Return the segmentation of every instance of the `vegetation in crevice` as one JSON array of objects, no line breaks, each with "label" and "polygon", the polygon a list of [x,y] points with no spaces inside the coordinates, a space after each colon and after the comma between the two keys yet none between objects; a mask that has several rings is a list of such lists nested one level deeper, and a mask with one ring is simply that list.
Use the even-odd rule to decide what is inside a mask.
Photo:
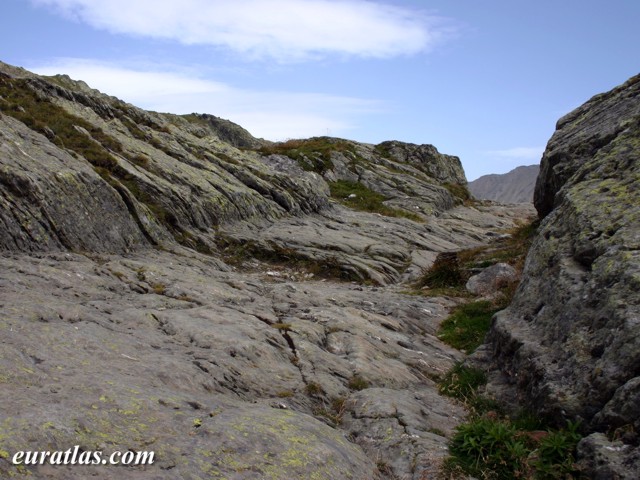
[{"label": "vegetation in crevice", "polygon": [[367,389],[370,385],[368,381],[359,374],[356,374],[350,378],[348,384],[349,389],[356,391]]},{"label": "vegetation in crevice", "polygon": [[323,278],[344,281],[365,281],[364,275],[340,263],[336,257],[330,256],[321,260],[313,260],[302,255],[294,249],[280,246],[275,244],[270,244],[268,248],[260,245],[256,242],[250,241],[238,241],[227,238],[218,237],[216,243],[226,263],[237,266],[242,266],[247,259],[255,259],[272,265],[276,267],[282,266],[288,269],[300,270],[316,278]]},{"label": "vegetation in crevice", "polygon": [[344,180],[340,180],[333,182],[328,182],[330,189],[331,197],[348,207],[357,210],[380,214],[385,216],[406,218],[418,222],[424,222],[423,218],[417,214],[400,209],[387,206],[383,202],[389,199],[385,196],[370,189],[360,182],[355,182]]},{"label": "vegetation in crevice", "polygon": [[460,203],[466,205],[471,205],[475,202],[471,194],[468,189],[467,185],[455,183],[444,183],[443,185],[452,195]]},{"label": "vegetation in crevice", "polygon": [[339,426],[342,422],[347,406],[348,401],[345,396],[332,398],[328,405],[323,398],[322,405],[313,409],[313,413],[316,417],[320,417],[327,423],[334,428]]},{"label": "vegetation in crevice", "polygon": [[575,449],[580,439],[579,424],[570,422],[562,429],[552,428],[531,412],[523,411],[510,416],[502,412],[499,404],[477,392],[486,382],[486,374],[481,370],[458,363],[448,372],[439,385],[440,393],[457,399],[464,403],[470,413],[468,420],[457,427],[449,445],[451,455],[446,461],[443,468],[444,478],[466,478],[470,476],[481,479],[509,480],[514,479],[563,479],[580,478],[580,473],[575,463]]},{"label": "vegetation in crevice", "polygon": [[[517,271],[522,272],[525,259],[539,222],[536,220],[531,222],[523,223],[509,230],[503,235],[488,245],[480,247],[453,252],[444,252],[439,254],[434,263],[429,269],[425,270],[414,286],[424,295],[433,296],[447,295],[457,297],[469,297],[470,295],[465,288],[466,283],[472,275],[487,267],[501,262],[511,264]],[[506,299],[501,300],[501,306],[508,304],[514,289],[515,285],[505,285],[503,289]]]},{"label": "vegetation in crevice", "polygon": [[[431,268],[419,279],[416,286],[429,295],[438,295],[447,294],[458,297],[471,297],[464,287],[470,276],[479,269],[504,261],[511,263],[517,270],[521,271],[536,227],[536,222],[521,225],[513,229],[508,237],[501,239],[489,246],[457,252],[446,252],[439,255]],[[468,301],[453,309],[449,317],[442,322],[439,329],[438,336],[444,343],[470,354],[482,343],[490,327],[493,315],[509,305],[515,293],[518,282],[509,282],[501,286],[493,300],[484,300]]]},{"label": "vegetation in crevice", "polygon": [[466,353],[472,353],[478,346],[482,344],[491,324],[491,319],[496,312],[504,308],[504,306],[490,301],[480,300],[463,304],[455,308],[448,318],[443,321],[438,332],[438,338],[444,342]]},{"label": "vegetation in crevice", "polygon": [[[441,477],[451,479],[472,477],[480,479],[561,479],[581,478],[575,462],[575,449],[581,437],[578,424],[569,422],[564,428],[555,428],[532,412],[521,412],[509,415],[495,400],[480,393],[487,380],[485,371],[458,362],[439,382],[439,393],[461,401],[469,412],[468,420],[457,427],[449,445],[450,456],[445,462]],[[489,246],[441,255],[416,286],[427,287],[429,292],[440,292],[447,290],[457,296],[465,296],[464,285],[470,276],[478,270],[499,262],[508,262],[520,271],[538,223],[534,222],[518,226]],[[441,325],[438,337],[449,345],[469,353],[482,344],[494,313],[508,306],[516,288],[516,283],[504,286],[500,295],[493,300],[478,300],[459,305]]]}]

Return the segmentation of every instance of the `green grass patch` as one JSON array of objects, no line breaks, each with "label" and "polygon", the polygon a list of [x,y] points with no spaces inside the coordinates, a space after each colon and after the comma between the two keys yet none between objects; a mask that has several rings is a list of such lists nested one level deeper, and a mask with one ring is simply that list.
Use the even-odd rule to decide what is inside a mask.
[{"label": "green grass patch", "polygon": [[487,380],[486,374],[482,370],[465,366],[461,363],[457,363],[445,376],[439,384],[439,392],[444,395],[458,399],[466,402],[474,396],[477,388],[485,384]]},{"label": "green grass patch", "polygon": [[340,180],[333,182],[328,182],[330,188],[331,196],[344,205],[355,210],[381,214],[382,215],[392,217],[403,217],[418,222],[424,222],[424,219],[417,214],[396,208],[389,207],[382,202],[389,199],[381,194],[370,189],[361,183],[344,180]]},{"label": "green grass patch", "polygon": [[477,393],[478,388],[486,384],[486,374],[481,370],[457,363],[445,376],[439,384],[440,393],[460,400],[470,409],[470,420],[457,427],[449,446],[451,456],[446,460],[443,472],[447,478],[462,478],[470,475],[477,478],[505,480],[518,479],[561,479],[580,478],[574,463],[576,445],[581,438],[577,423],[568,423],[567,428],[556,429],[548,428],[542,420],[531,412],[520,412],[514,419],[502,414],[500,404]]},{"label": "green grass patch", "polygon": [[491,319],[494,313],[500,310],[501,306],[497,306],[493,302],[480,300],[458,306],[449,317],[441,324],[438,336],[442,341],[453,347],[468,353],[472,352],[482,343],[491,323]]},{"label": "green grass patch", "polygon": [[569,423],[566,428],[533,431],[521,429],[508,418],[491,415],[478,417],[456,428],[456,432],[450,444],[451,457],[446,462],[445,470],[463,472],[474,477],[501,480],[524,479],[564,479],[579,478],[580,473],[575,464],[575,448],[581,437],[578,431],[578,424]]}]

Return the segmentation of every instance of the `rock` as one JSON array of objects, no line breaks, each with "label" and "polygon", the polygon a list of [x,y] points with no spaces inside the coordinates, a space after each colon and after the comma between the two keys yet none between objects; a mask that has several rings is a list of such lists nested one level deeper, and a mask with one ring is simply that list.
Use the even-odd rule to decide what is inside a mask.
[{"label": "rock", "polygon": [[466,185],[466,178],[458,157],[442,154],[432,145],[418,145],[395,141],[388,141],[380,144],[376,147],[385,157],[414,166],[419,170],[436,179],[442,182]]},{"label": "rock", "polygon": [[[435,382],[462,358],[462,353],[441,343],[436,334],[454,301],[407,294],[401,281],[412,282],[441,252],[482,245],[529,214],[527,206],[463,205],[465,179],[458,158],[441,154],[432,146],[390,142],[377,146],[324,137],[279,145],[253,138],[243,128],[207,114],[173,115],[144,111],[64,76],[44,77],[0,63],[0,384],[0,477],[29,474],[39,478],[122,478],[122,469],[53,465],[14,467],[6,457],[17,450],[66,450],[76,445],[84,451],[154,451],[156,464],[127,469],[127,476],[139,479],[255,478],[418,479],[434,476],[447,451],[448,438],[464,411],[451,399],[439,396]],[[356,182],[383,198],[384,206],[410,215],[411,219],[349,209],[331,196],[330,182]]]},{"label": "rock", "polygon": [[637,478],[637,472],[640,471],[640,455],[638,449],[634,449],[620,441],[610,441],[603,433],[594,433],[582,439],[578,445],[578,455],[580,459],[579,466],[583,472],[587,472],[590,478],[597,480],[607,480],[611,479],[622,480],[633,480]]},{"label": "rock", "polygon": [[484,269],[481,273],[471,276],[466,284],[466,289],[471,293],[475,295],[488,296],[497,292],[500,288],[504,287],[510,283],[515,282],[518,278],[517,272],[511,265],[504,263],[498,263]]},{"label": "rock", "polygon": [[[544,156],[536,190],[536,206],[543,219],[527,257],[521,283],[510,307],[496,314],[487,339],[487,348],[501,374],[492,376],[494,382],[503,382],[525,406],[563,426],[566,420],[581,421],[585,433],[638,432],[640,428],[638,404],[640,351],[640,161],[640,81],[640,75],[608,93],[597,96],[561,120]],[[636,435],[621,435],[627,457],[638,458],[638,440]],[[632,478],[638,470],[625,466],[628,470],[619,478]],[[597,466],[597,472],[604,472],[609,467]],[[596,479],[596,471],[586,473]],[[504,385],[492,391],[504,391]]]},{"label": "rock", "polygon": [[640,75],[631,78],[624,84],[608,92],[597,95],[580,107],[561,118],[557,123],[556,130],[549,142],[543,156],[540,167],[540,173],[536,182],[534,203],[541,218],[549,214],[556,204],[556,195],[562,187],[581,167],[585,161],[598,155],[598,153],[606,150],[610,144],[632,125],[633,121],[640,113],[640,105],[637,98],[640,87]]},{"label": "rock", "polygon": [[[150,244],[128,211],[124,199],[100,177],[87,162],[78,159],[51,144],[45,137],[31,130],[15,119],[2,115],[0,119],[0,222],[4,226],[0,231],[0,250],[20,250],[24,251],[73,249],[93,251],[123,252]],[[157,239],[163,239],[162,234],[158,232]]]},{"label": "rock", "polygon": [[[448,312],[441,300],[327,282],[303,282],[293,291],[288,283],[265,283],[258,274],[232,273],[208,257],[182,248],[173,253],[153,250],[123,256],[57,253],[33,255],[0,255],[0,329],[3,333],[0,400],[3,423],[0,451],[67,449],[77,444],[86,450],[150,450],[156,453],[157,466],[134,470],[137,478],[192,478],[219,475],[235,478],[306,478],[323,471],[322,478],[376,478],[376,456],[386,459],[398,475],[411,475],[416,468],[432,468],[446,452],[446,437],[463,413],[457,404],[439,395],[429,376],[443,375],[462,355],[439,342],[434,333]],[[395,449],[375,455],[376,442],[364,448],[345,436],[358,431],[361,440],[382,428],[373,420],[350,420],[354,405],[363,405],[374,398],[390,416],[396,403],[404,428],[392,417],[398,428],[384,437]],[[83,478],[95,471],[68,467],[46,472],[49,478]],[[121,472],[100,469],[101,478],[116,478]],[[2,476],[15,470],[0,461]],[[412,466],[413,453],[424,460]]]}]

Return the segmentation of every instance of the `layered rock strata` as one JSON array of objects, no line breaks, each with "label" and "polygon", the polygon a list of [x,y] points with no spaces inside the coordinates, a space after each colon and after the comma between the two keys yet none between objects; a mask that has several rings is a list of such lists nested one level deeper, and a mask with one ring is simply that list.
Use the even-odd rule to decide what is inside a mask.
[{"label": "layered rock strata", "polygon": [[[146,112],[63,76],[41,77],[1,63],[0,80],[0,477],[24,473],[47,478],[220,478],[247,479],[316,478],[321,479],[432,478],[447,453],[447,438],[465,413],[457,403],[438,395],[436,382],[462,355],[441,343],[435,334],[453,301],[406,294],[407,286],[441,252],[484,244],[528,214],[527,208],[465,205],[465,179],[458,158],[438,153],[434,146],[387,142],[376,146],[325,137],[276,145],[254,138],[241,127],[209,115],[174,115]],[[17,451],[65,451],[77,445],[84,451],[155,451],[156,463],[147,467],[14,466],[8,460]]]}]

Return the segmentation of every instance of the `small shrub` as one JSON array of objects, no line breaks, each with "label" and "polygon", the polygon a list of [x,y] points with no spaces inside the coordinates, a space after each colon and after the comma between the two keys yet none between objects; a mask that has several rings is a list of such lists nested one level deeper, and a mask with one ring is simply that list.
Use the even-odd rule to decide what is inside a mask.
[{"label": "small shrub", "polygon": [[417,286],[419,288],[425,287],[434,288],[459,288],[465,285],[466,279],[461,270],[457,252],[444,252],[439,254],[433,264],[422,276],[418,281]]},{"label": "small shrub", "polygon": [[352,390],[358,391],[363,390],[369,387],[369,382],[361,376],[357,374],[356,374],[349,380],[348,387]]},{"label": "small shrub", "polygon": [[305,387],[305,392],[310,396],[314,396],[322,394],[324,391],[319,383],[315,382],[309,382]]},{"label": "small shrub", "polygon": [[120,280],[122,280],[126,278],[126,274],[120,271],[110,270],[112,274]]},{"label": "small shrub", "polygon": [[146,268],[144,267],[140,267],[136,269],[136,278],[140,281],[146,281]]},{"label": "small shrub", "polygon": [[466,204],[472,204],[473,198],[468,189],[466,185],[454,183],[444,183],[443,186],[457,199],[462,203]]},{"label": "small shrub", "polygon": [[344,414],[346,410],[347,399],[344,397],[337,397],[332,399],[331,404],[331,408],[327,408],[326,406],[315,409],[313,413],[317,416],[320,416],[328,420],[333,426],[337,426],[341,424]]},{"label": "small shrub", "polygon": [[552,431],[547,435],[542,437],[537,452],[537,457],[533,463],[537,477],[547,479],[571,478],[571,476],[579,474],[576,466],[573,453],[582,436],[578,433],[579,423],[575,423],[569,422],[566,429]]},{"label": "small shrub", "polygon": [[525,444],[516,435],[517,431],[510,423],[490,418],[482,417],[456,427],[456,432],[450,444],[450,451],[456,464],[462,468],[466,473],[483,478],[493,478],[503,480],[508,480],[525,477],[528,469],[526,461],[528,450]]},{"label": "small shrub", "polygon": [[541,432],[532,432],[520,429],[508,418],[500,418],[494,415],[478,417],[457,427],[456,432],[450,444],[451,457],[447,463],[447,468],[455,467],[470,475],[480,478],[489,478],[501,480],[508,480],[521,478],[532,479],[558,479],[579,478],[580,473],[574,462],[575,448],[581,437],[577,430],[578,425],[571,423],[564,429]]}]

